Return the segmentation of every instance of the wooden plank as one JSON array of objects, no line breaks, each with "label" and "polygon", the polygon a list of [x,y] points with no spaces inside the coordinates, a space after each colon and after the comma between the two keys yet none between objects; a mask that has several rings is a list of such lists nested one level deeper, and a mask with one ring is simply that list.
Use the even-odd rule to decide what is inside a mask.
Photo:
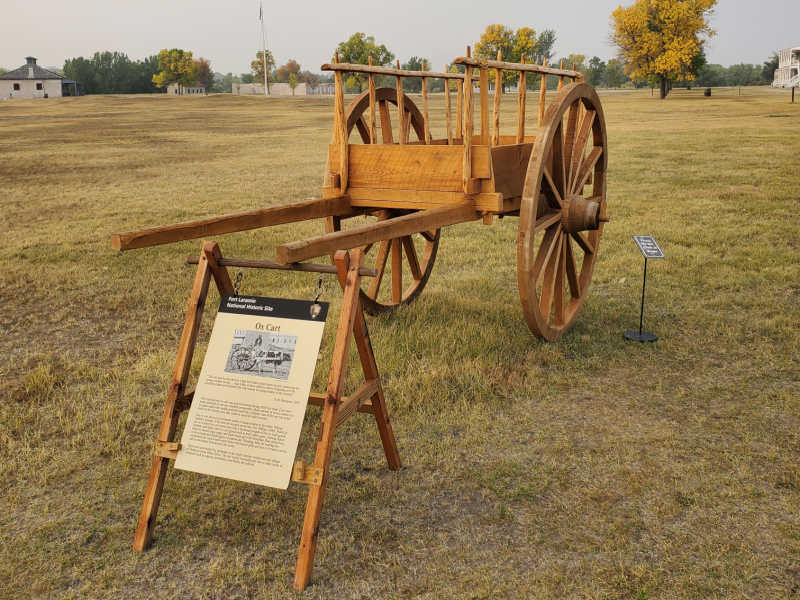
[{"label": "wooden plank", "polygon": [[450,84],[449,80],[444,80],[445,90],[445,100],[446,122],[446,127],[447,145],[453,145],[453,139],[451,121],[451,95]]},{"label": "wooden plank", "polygon": [[[175,410],[177,399],[183,396],[190,368],[209,285],[211,278],[211,274],[205,254],[201,253],[194,281],[169,388],[157,440],[167,442],[173,441],[178,423],[179,412]],[[135,551],[142,551],[150,545],[166,476],[169,459],[157,455],[153,458],[140,516],[134,538],[133,547]]]},{"label": "wooden plank", "polygon": [[[314,406],[322,407],[325,403],[326,394],[313,392],[309,396],[308,404]],[[359,412],[369,414],[374,414],[374,409],[371,400],[367,399],[357,410]]]},{"label": "wooden plank", "polygon": [[346,283],[333,354],[320,427],[320,431],[313,466],[323,470],[322,482],[316,486],[310,486],[303,525],[294,581],[294,589],[303,590],[309,582],[313,565],[322,506],[327,480],[333,441],[336,429],[336,413],[346,372],[350,338],[356,316],[359,311],[358,297],[360,292],[358,270],[359,264],[352,264],[349,259],[349,253],[336,252],[335,261],[338,268],[346,273]]},{"label": "wooden plank", "polygon": [[[341,72],[336,71],[334,75],[335,88],[334,103],[335,124],[334,127],[337,133],[337,142],[339,150],[339,156],[338,171],[340,178],[340,188],[343,192],[347,189],[348,181],[348,172],[347,168],[348,160],[348,146],[347,125],[344,110],[344,89]],[[338,63],[338,52],[335,59]]]},{"label": "wooden plank", "polygon": [[[492,145],[499,145],[500,127],[500,106],[502,87],[502,70],[498,69],[495,72],[495,91],[493,107],[493,126]],[[499,49],[497,55],[499,61],[502,57],[502,53]]]},{"label": "wooden plank", "polygon": [[324,64],[319,68],[323,71],[369,73],[380,75],[386,75],[399,77],[432,78],[436,78],[452,80],[464,80],[464,74],[460,73],[420,71],[406,70],[397,68],[367,65],[354,63],[335,63],[333,64]]},{"label": "wooden plank", "polygon": [[504,212],[505,201],[502,193],[484,192],[466,196],[462,191],[452,192],[367,188],[354,188],[350,187],[349,194],[351,204],[355,207],[374,208],[417,209],[421,210],[470,202],[477,211]]},{"label": "wooden plank", "polygon": [[335,232],[308,239],[276,246],[276,257],[278,262],[285,263],[297,262],[314,257],[328,255],[338,250],[354,248],[384,240],[397,238],[426,230],[436,229],[449,225],[474,220],[480,217],[471,203],[466,202],[459,205],[430,209],[358,227],[344,231]]},{"label": "wooden plank", "polygon": [[[307,272],[335,274],[337,272],[335,266],[326,264],[308,263],[281,264],[271,260],[248,259],[232,258],[220,258],[216,261],[219,266],[228,267],[257,268],[276,270]],[[375,269],[367,267],[361,267],[358,274],[363,277],[377,277],[378,271]],[[186,259],[186,264],[197,264],[199,259],[193,256]]]},{"label": "wooden plank", "polygon": [[[350,146],[350,158],[349,167],[351,188],[369,187],[397,189],[413,189],[437,191],[457,191],[462,189],[462,172],[463,150],[457,146],[437,145],[418,145],[410,146],[388,145],[369,145],[355,144]],[[471,157],[472,163],[470,171],[474,179],[489,179],[490,175],[489,148],[480,146],[472,148]],[[337,149],[332,146],[331,151],[334,157],[338,158]]]},{"label": "wooden plank", "polygon": [[[370,144],[377,144],[376,127],[376,89],[374,76],[371,72],[368,78],[369,100],[369,132]],[[369,56],[368,61],[371,67],[373,61],[372,56]]]},{"label": "wooden plank", "polygon": [[[470,180],[473,176],[471,171],[472,161],[473,112],[473,99],[472,68],[467,65],[464,94],[464,136],[462,166],[462,184],[465,193],[470,193]],[[469,46],[467,49],[469,55]]]},{"label": "wooden plank", "polygon": [[381,125],[381,138],[383,144],[393,144],[393,136],[391,120],[387,101],[379,101],[379,109]]},{"label": "wooden plank", "polygon": [[489,130],[488,99],[488,69],[483,66],[480,69],[480,117],[481,145],[490,145]]},{"label": "wooden plank", "polygon": [[519,144],[491,147],[491,161],[493,168],[493,175],[494,191],[501,193],[506,197],[521,197],[530,157],[533,147],[532,142]]},{"label": "wooden plank", "polygon": [[463,81],[457,81],[457,93],[456,116],[456,136],[460,141],[455,143],[463,143],[464,132],[463,127],[463,104],[464,88]]},{"label": "wooden plank", "polygon": [[531,72],[534,73],[545,73],[551,75],[556,75],[576,79],[581,76],[580,72],[573,70],[569,70],[549,68],[544,64],[541,66],[534,64],[523,64],[517,63],[478,59],[467,56],[456,58],[452,63],[467,65],[475,67],[485,66],[494,69],[498,68],[506,70]]},{"label": "wooden plank", "polygon": [[[562,74],[560,77],[559,75],[559,80],[557,89],[560,90],[563,88],[564,82],[564,77]],[[560,61],[560,70],[563,70],[564,62],[563,58]]]},{"label": "wooden plank", "polygon": [[352,395],[345,397],[339,404],[336,415],[336,426],[337,428],[345,421],[357,411],[359,407],[372,397],[378,391],[378,382],[374,379],[366,381],[354,391]]},{"label": "wooden plank", "polygon": [[[425,144],[430,144],[431,140],[428,105],[427,86],[427,78],[423,78],[421,90],[423,110],[422,109],[423,117],[424,140]],[[423,60],[422,71],[425,71]]]},{"label": "wooden plank", "polygon": [[[398,119],[399,142],[401,145],[406,144],[408,140],[407,131],[405,125],[406,118],[404,104],[404,94],[402,88],[402,79],[399,75],[396,79],[396,94],[398,114]],[[399,70],[399,58],[397,61],[397,70]]]},{"label": "wooden plank", "polygon": [[136,231],[114,234],[111,241],[112,249],[122,251],[211,236],[336,215],[348,215],[352,212],[346,197],[340,195],[333,198],[317,199],[275,207],[243,212],[145,229]]},{"label": "wooden plank", "polygon": [[[538,112],[538,126],[541,128],[543,121],[545,111],[545,107],[547,86],[547,73],[542,73],[541,77],[540,86],[540,90]],[[546,67],[547,63],[547,58],[543,58],[543,67]]]},{"label": "wooden plank", "polygon": [[[516,143],[521,143],[525,141],[526,97],[526,79],[527,75],[525,71],[520,71],[519,75],[518,94],[518,103],[517,126]],[[523,55],[522,60],[522,64],[526,63]]]}]

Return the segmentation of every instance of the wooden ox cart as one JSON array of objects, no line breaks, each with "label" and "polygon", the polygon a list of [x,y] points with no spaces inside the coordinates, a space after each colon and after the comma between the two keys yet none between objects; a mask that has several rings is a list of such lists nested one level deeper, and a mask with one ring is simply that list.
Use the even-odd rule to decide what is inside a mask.
[{"label": "wooden ox cart", "polygon": [[[576,71],[531,64],[474,59],[468,53],[453,62],[464,67],[464,73],[439,73],[338,62],[321,66],[335,75],[334,131],[320,199],[115,235],[112,244],[118,251],[317,218],[325,218],[326,234],[277,246],[275,261],[223,259],[220,266],[258,266],[302,269],[301,261],[363,246],[366,252],[365,266],[372,266],[376,275],[363,285],[361,303],[370,314],[389,310],[418,297],[431,275],[443,227],[463,222],[509,216],[519,216],[517,251],[518,286],[525,320],[533,333],[552,341],[558,338],[575,320],[588,293],[606,213],[607,140],[603,112],[596,92]],[[516,131],[502,134],[499,127],[502,72],[513,71],[519,76]],[[445,80],[446,136],[435,140],[430,131],[427,83],[431,77]],[[526,76],[541,75],[537,131],[526,134]],[[368,78],[368,89],[345,106],[343,73],[362,73]],[[403,78],[422,78],[421,110],[402,89]],[[559,78],[559,92],[546,107],[546,77]],[[375,87],[375,77],[394,78],[395,87]],[[456,87],[455,124],[452,117],[451,81]],[[494,78],[495,89],[490,117],[489,78]],[[480,114],[478,133],[474,128],[474,111]]]}]

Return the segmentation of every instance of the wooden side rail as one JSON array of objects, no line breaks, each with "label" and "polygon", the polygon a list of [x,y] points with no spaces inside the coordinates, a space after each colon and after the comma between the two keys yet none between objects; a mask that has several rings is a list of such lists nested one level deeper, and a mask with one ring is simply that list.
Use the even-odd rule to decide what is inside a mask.
[{"label": "wooden side rail", "polygon": [[345,196],[318,199],[270,208],[256,210],[191,221],[112,235],[111,245],[114,250],[122,251],[223,234],[312,219],[353,214],[349,201]]},{"label": "wooden side rail", "polygon": [[529,72],[571,78],[575,80],[584,77],[580,72],[573,70],[560,69],[537,65],[534,63],[516,63],[493,60],[486,60],[470,57],[459,57],[454,59],[453,63],[467,65],[474,67],[482,67],[492,69],[508,70],[520,72]]},{"label": "wooden side rail", "polygon": [[[307,272],[336,274],[338,269],[333,265],[310,263],[299,263],[281,264],[270,260],[250,259],[228,258],[221,258],[216,261],[219,266],[226,267],[257,268],[279,270]],[[378,273],[376,269],[365,267],[360,267],[358,271],[359,275],[363,277],[377,277]],[[190,256],[186,258],[186,264],[198,264],[199,260],[198,256]]]},{"label": "wooden side rail", "polygon": [[432,78],[464,80],[465,75],[460,73],[425,71],[415,71],[396,68],[354,63],[329,63],[321,65],[320,70],[325,71],[354,72],[393,76],[398,77]]},{"label": "wooden side rail", "polygon": [[386,240],[393,239],[424,231],[434,230],[446,226],[479,219],[481,215],[475,208],[472,202],[467,201],[456,205],[420,211],[406,215],[316,237],[276,246],[276,257],[278,262],[283,264],[299,262],[306,259],[330,254],[338,250],[346,250]]}]

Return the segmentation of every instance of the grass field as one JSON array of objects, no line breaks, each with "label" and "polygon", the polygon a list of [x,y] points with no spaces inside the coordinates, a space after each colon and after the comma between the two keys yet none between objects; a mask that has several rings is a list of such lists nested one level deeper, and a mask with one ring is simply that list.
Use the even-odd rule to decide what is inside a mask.
[{"label": "grass field", "polygon": [[[555,344],[536,341],[523,322],[516,284],[516,219],[456,226],[444,231],[433,276],[418,302],[369,322],[404,468],[388,472],[374,425],[366,416],[355,417],[337,435],[312,584],[303,598],[800,598],[800,184],[800,104],[790,105],[788,93],[748,89],[703,94],[677,90],[664,102],[641,91],[603,96],[609,132],[609,214],[589,299],[573,329]],[[333,113],[330,98],[263,99],[220,95],[199,98],[88,97],[0,103],[0,351],[5,358],[0,365],[0,598],[289,598],[307,488],[294,484],[285,492],[177,471],[168,476],[152,549],[137,555],[131,545],[193,272],[182,260],[200,249],[198,240],[120,254],[109,249],[111,233],[318,196]],[[320,232],[322,224],[313,222],[218,237],[226,255],[271,258],[275,244]],[[630,235],[651,232],[663,245],[668,259],[650,262],[646,327],[662,337],[654,346],[625,343],[620,332],[637,326],[642,262]],[[316,276],[247,272],[244,293],[310,298]],[[318,409],[310,408],[297,458],[312,459]],[[315,388],[322,389],[334,334],[328,326]],[[434,127],[441,131],[442,98],[436,98]],[[331,282],[325,296],[337,306],[341,295]],[[515,99],[505,99],[509,132]]]}]

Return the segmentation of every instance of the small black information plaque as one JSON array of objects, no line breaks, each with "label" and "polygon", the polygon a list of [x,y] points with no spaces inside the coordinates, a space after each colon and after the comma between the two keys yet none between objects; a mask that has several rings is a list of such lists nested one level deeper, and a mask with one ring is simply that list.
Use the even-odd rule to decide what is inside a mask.
[{"label": "small black information plaque", "polygon": [[656,241],[651,235],[634,235],[633,238],[643,255],[647,259],[662,259],[666,257]]},{"label": "small black information plaque", "polygon": [[625,331],[623,335],[625,339],[642,342],[654,342],[658,340],[658,336],[653,333],[643,331],[643,323],[647,270],[647,263],[648,259],[663,259],[665,256],[662,250],[652,235],[632,235],[633,238],[640,250],[644,258],[644,267],[640,317],[640,322],[638,331],[634,330]]}]

